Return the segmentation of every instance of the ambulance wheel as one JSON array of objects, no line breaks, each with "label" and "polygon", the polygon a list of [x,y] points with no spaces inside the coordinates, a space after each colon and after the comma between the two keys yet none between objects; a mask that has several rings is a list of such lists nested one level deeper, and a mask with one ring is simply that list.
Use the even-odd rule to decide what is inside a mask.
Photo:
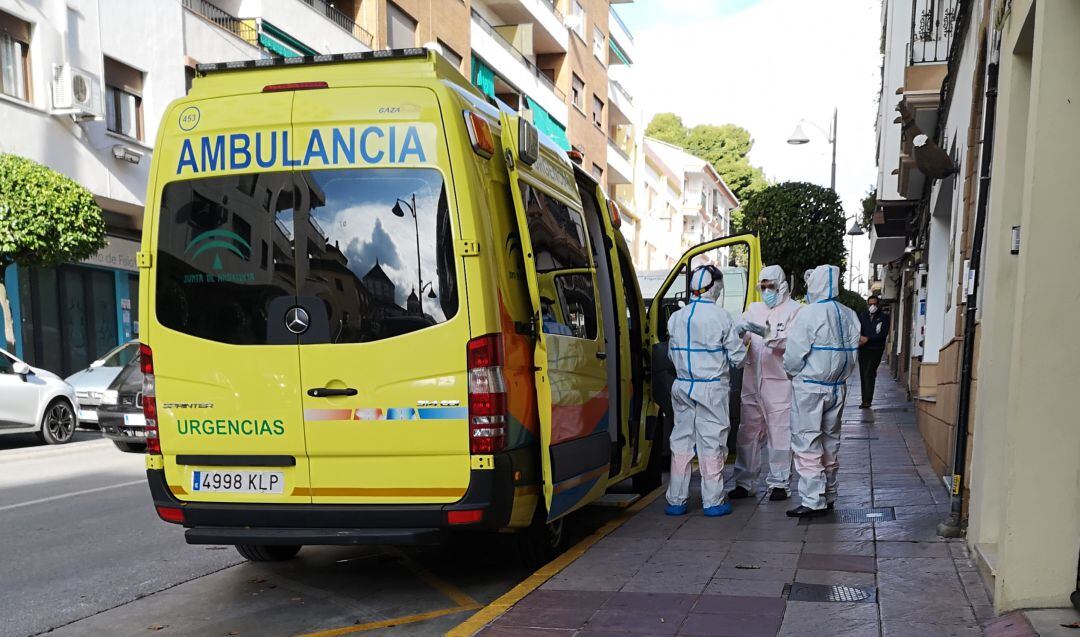
[{"label": "ambulance wheel", "polygon": [[662,484],[662,474],[665,463],[662,440],[657,439],[653,441],[647,464],[643,471],[632,476],[632,485],[634,492],[644,496],[659,488]]},{"label": "ambulance wheel", "polygon": [[516,538],[518,555],[522,565],[531,568],[536,568],[545,564],[562,552],[565,544],[565,517],[549,523],[546,519],[546,511],[542,506],[538,506],[532,523],[528,528],[517,534]]},{"label": "ambulance wheel", "polygon": [[146,445],[142,443],[134,443],[119,441],[114,441],[115,446],[122,452],[133,453],[146,453]]},{"label": "ambulance wheel", "polygon": [[285,561],[294,558],[298,553],[302,547],[299,545],[255,545],[241,544],[236,546],[238,553],[243,557],[250,561],[257,562],[274,562]]}]

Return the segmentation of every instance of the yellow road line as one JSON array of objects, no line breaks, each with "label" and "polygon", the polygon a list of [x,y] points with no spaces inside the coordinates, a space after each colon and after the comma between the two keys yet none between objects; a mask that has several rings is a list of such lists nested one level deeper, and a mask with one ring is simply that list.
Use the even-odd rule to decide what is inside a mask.
[{"label": "yellow road line", "polygon": [[624,510],[620,516],[610,521],[531,575],[512,589],[483,608],[459,625],[446,633],[444,637],[471,637],[507,611],[518,602],[575,561],[590,548],[658,498],[664,491],[664,487],[660,487],[642,498],[637,502]]},{"label": "yellow road line", "polygon": [[299,637],[333,637],[370,631],[383,628],[421,622],[445,616],[478,608],[480,604],[475,604],[471,606],[459,606],[447,608],[406,616],[351,626],[314,632],[305,634]]},{"label": "yellow road line", "polygon": [[408,569],[417,577],[446,596],[460,607],[480,608],[481,604],[461,589],[439,578],[412,560],[396,547],[386,547],[385,551],[399,558],[404,566]]}]

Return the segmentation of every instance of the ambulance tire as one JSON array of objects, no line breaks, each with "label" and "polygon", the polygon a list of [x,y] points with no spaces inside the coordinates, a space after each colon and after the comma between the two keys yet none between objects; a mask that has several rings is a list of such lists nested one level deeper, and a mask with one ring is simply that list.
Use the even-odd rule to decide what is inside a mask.
[{"label": "ambulance tire", "polygon": [[120,441],[114,441],[115,446],[122,452],[133,453],[146,453],[146,445],[142,443],[135,443]]},{"label": "ambulance tire", "polygon": [[276,562],[285,561],[294,558],[298,553],[302,547],[299,545],[253,545],[241,544],[235,546],[239,554],[248,560],[254,562]]},{"label": "ambulance tire", "polygon": [[565,517],[559,519],[552,523],[547,523],[546,512],[543,506],[538,506],[532,524],[526,529],[515,535],[518,557],[523,566],[530,568],[537,568],[552,560],[564,550],[566,538],[565,529]]}]

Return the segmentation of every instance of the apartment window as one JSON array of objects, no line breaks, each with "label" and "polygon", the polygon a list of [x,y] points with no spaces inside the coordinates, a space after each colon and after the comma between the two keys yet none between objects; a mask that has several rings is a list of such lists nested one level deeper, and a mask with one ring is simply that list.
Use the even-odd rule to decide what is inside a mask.
[{"label": "apartment window", "polygon": [[438,39],[438,43],[442,51],[445,58],[461,71],[463,57],[460,55],[444,42]]},{"label": "apartment window", "polygon": [[25,101],[30,100],[29,67],[30,23],[0,11],[0,93]]},{"label": "apartment window", "polygon": [[580,110],[584,112],[584,103],[585,85],[583,80],[575,74],[572,74],[572,100],[574,105]]},{"label": "apartment window", "polygon": [[593,97],[593,106],[592,115],[593,123],[599,128],[603,129],[603,118],[604,102],[594,94]]},{"label": "apartment window", "polygon": [[417,21],[404,11],[389,1],[387,7],[387,39],[388,47],[393,49],[415,47],[416,41]]},{"label": "apartment window", "polygon": [[586,36],[586,15],[583,6],[579,0],[573,0],[571,8],[571,21],[572,29],[583,41]]},{"label": "apartment window", "polygon": [[593,163],[591,169],[591,173],[594,178],[598,181],[602,181],[603,175],[603,169],[597,164]]},{"label": "apartment window", "polygon": [[598,27],[594,27],[593,42],[593,52],[595,57],[603,64],[607,65],[607,57],[606,53],[607,49],[606,37],[603,31]]},{"label": "apartment window", "polygon": [[106,124],[109,131],[139,140],[143,139],[142,120],[142,104],[143,74],[139,71],[115,60],[105,57],[105,75]]}]

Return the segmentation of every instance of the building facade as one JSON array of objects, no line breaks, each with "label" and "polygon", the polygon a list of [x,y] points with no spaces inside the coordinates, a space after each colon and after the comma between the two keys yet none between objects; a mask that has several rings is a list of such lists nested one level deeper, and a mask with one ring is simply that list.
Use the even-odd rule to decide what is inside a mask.
[{"label": "building facade", "polygon": [[678,147],[652,138],[644,138],[637,170],[636,187],[637,215],[632,225],[624,222],[623,231],[639,270],[664,270],[673,266],[687,249],[702,242],[729,234],[731,214],[740,204],[725,182],[708,162],[692,155]]},{"label": "building facade", "polygon": [[[607,0],[343,0],[52,0],[36,3],[0,0],[0,115],[5,123],[0,150],[34,159],[86,185],[105,212],[109,246],[89,261],[53,269],[8,268],[4,281],[12,306],[13,334],[7,335],[0,320],[0,336],[28,361],[65,375],[82,367],[119,343],[138,336],[136,253],[141,234],[144,196],[158,123],[168,102],[187,93],[198,63],[424,46],[441,51],[482,91],[525,114],[566,149],[580,151],[584,165],[621,204],[629,219],[634,219],[634,174],[641,117],[631,98],[633,39]],[[70,99],[76,86],[81,100]]]},{"label": "building facade", "polygon": [[1047,273],[1070,271],[1078,261],[1076,217],[1070,213],[1069,176],[1080,167],[1080,126],[1070,99],[1080,86],[1080,10],[1070,4],[987,0],[888,0],[883,7],[884,65],[878,128],[879,183],[871,250],[892,315],[890,365],[915,399],[918,424],[934,466],[954,491],[953,511],[942,530],[965,534],[1000,611],[1026,607],[1064,606],[1077,588],[1080,551],[1080,431],[1068,400],[1078,347],[1069,339],[1052,338],[1053,327],[1079,304],[1076,281],[1047,281]]}]

